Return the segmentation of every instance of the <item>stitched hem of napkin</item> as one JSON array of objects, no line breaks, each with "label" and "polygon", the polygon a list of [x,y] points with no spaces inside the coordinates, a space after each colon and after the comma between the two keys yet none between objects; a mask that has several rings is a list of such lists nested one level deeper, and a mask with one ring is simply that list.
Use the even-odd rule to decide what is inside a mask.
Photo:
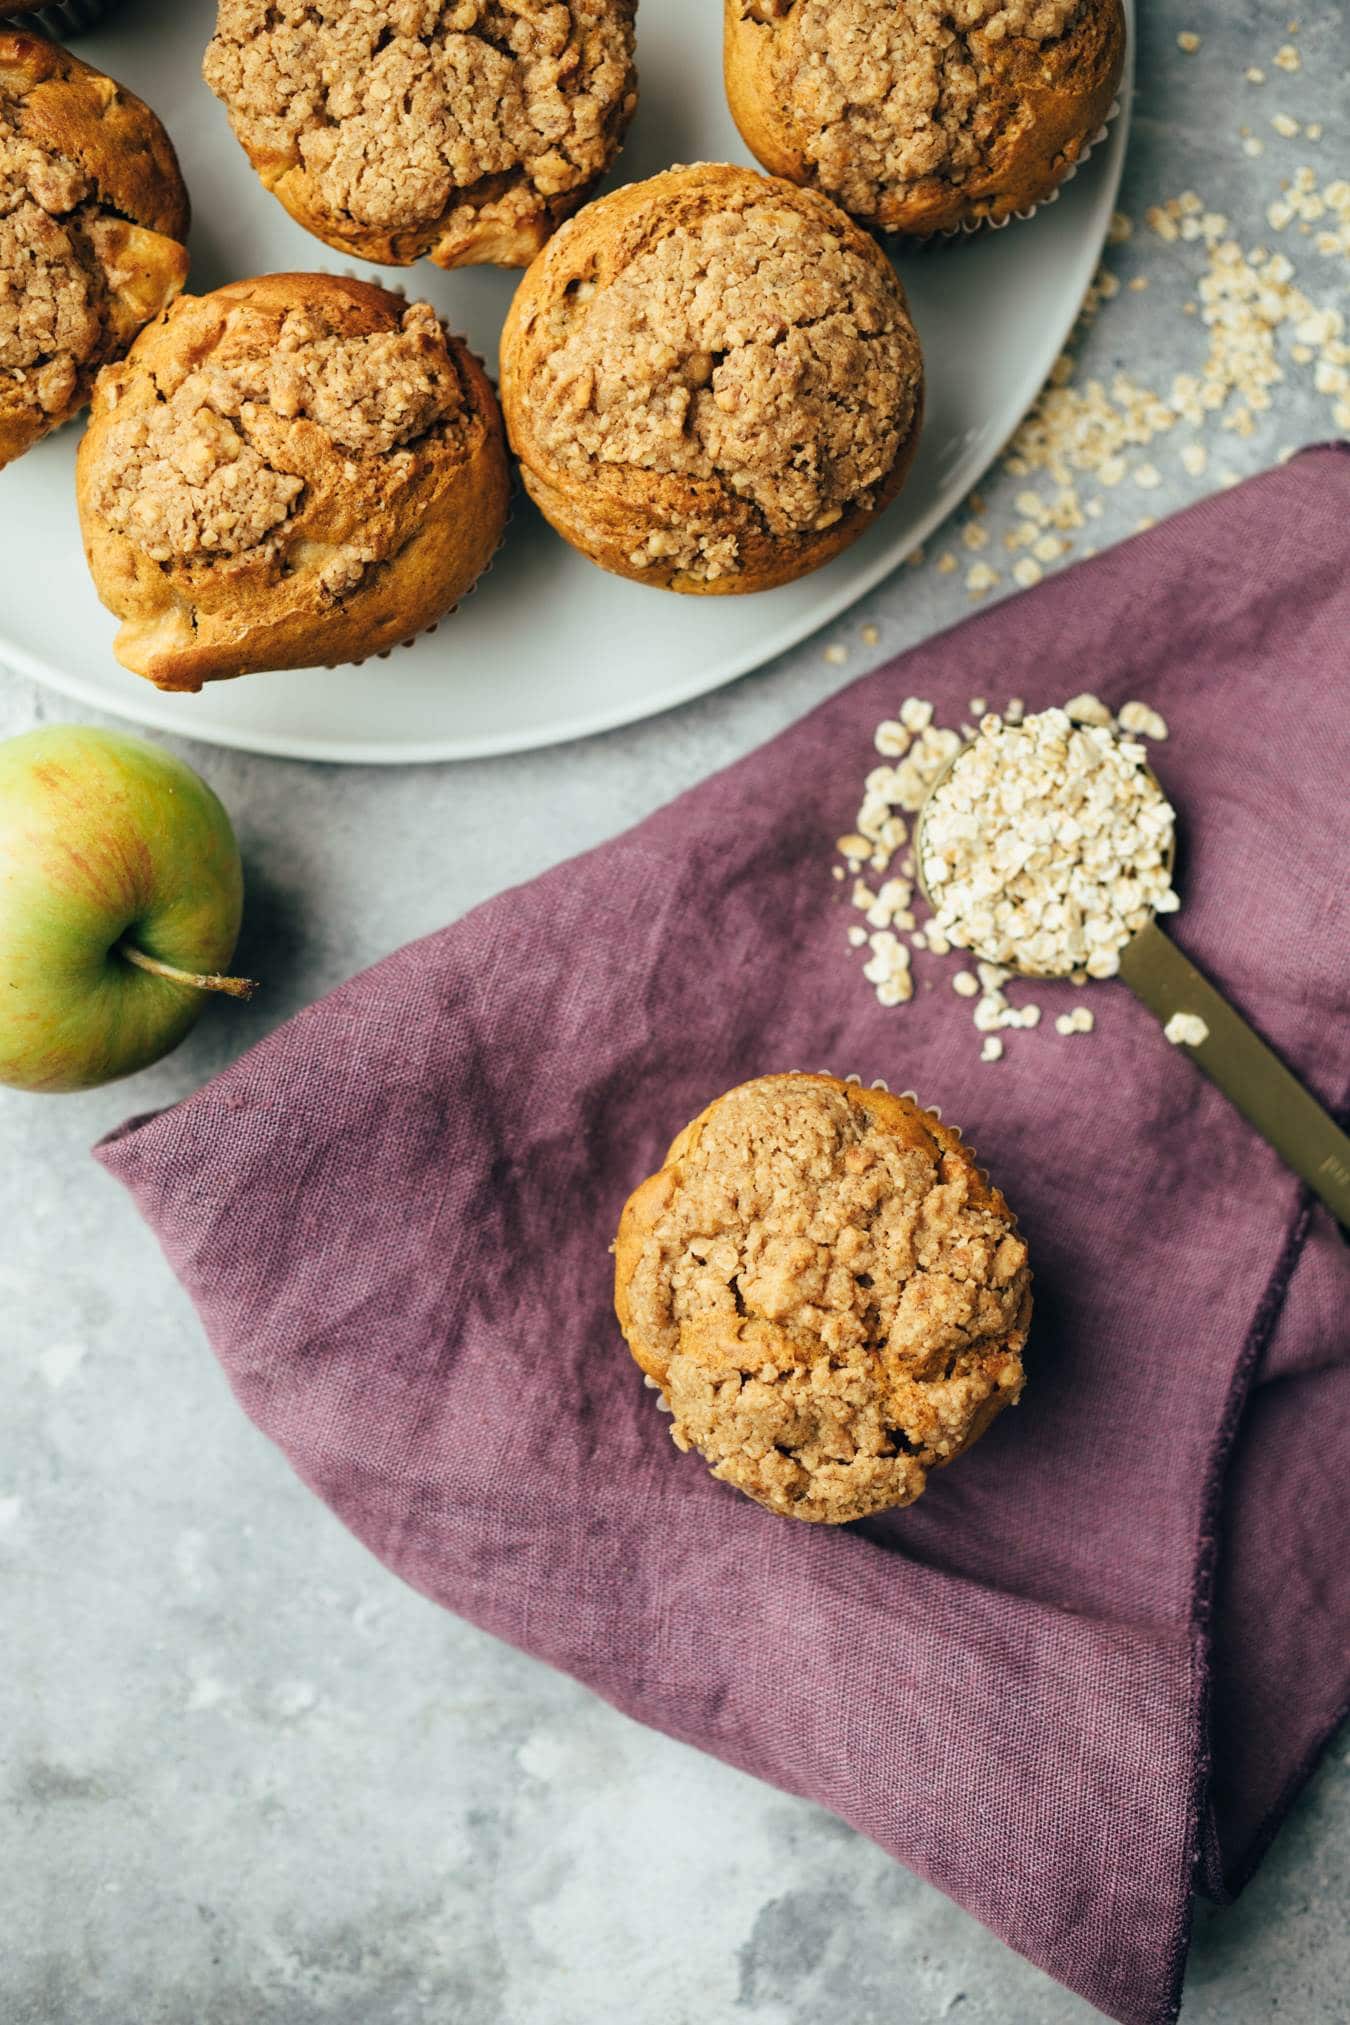
[{"label": "stitched hem of napkin", "polygon": [[1200,1507],[1200,1533],[1193,1577],[1191,1694],[1188,1718],[1196,1765],[1184,1845],[1190,1879],[1183,1879],[1178,1921],[1170,1943],[1169,1997],[1161,2019],[1171,2021],[1179,2016],[1193,1924],[1195,1891],[1221,1885],[1222,1867],[1211,1798],[1212,1744],[1210,1721],[1213,1681],[1213,1617],[1225,1483],[1236,1437],[1260,1355],[1271,1338],[1306,1241],[1312,1218],[1312,1198],[1300,1196],[1273,1272],[1250,1325],[1234,1375],[1227,1405],[1206,1472]]},{"label": "stitched hem of napkin", "polygon": [[[1192,1620],[1193,1684],[1189,1719],[1195,1741],[1196,1773],[1186,1840],[1193,1886],[1186,1892],[1172,1946],[1168,2021],[1178,2018],[1193,1924],[1195,1892],[1201,1890],[1217,1904],[1231,1904],[1256,1870],[1293,1802],[1350,1709],[1350,1695],[1341,1702],[1291,1775],[1252,1840],[1242,1863],[1226,1873],[1212,1802],[1213,1615],[1223,1524],[1224,1497],[1233,1451],[1259,1360],[1272,1338],[1312,1226],[1317,1201],[1307,1189],[1302,1190],[1272,1275],[1253,1317],[1234,1375],[1227,1407],[1214,1444],[1202,1494]],[[1350,1112],[1350,1092],[1333,1112],[1342,1123]]]}]

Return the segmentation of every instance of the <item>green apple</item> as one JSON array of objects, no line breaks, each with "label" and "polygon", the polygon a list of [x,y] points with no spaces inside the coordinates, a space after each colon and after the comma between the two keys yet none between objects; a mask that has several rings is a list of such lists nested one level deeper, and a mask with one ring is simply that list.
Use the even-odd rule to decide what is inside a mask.
[{"label": "green apple", "polygon": [[145,741],[89,727],[59,724],[0,742],[0,1082],[27,1091],[84,1090],[134,1072],[164,1056],[187,1035],[211,992],[249,997],[251,982],[226,976],[240,930],[243,884],[239,853],[228,816],[212,790],[180,760]]}]

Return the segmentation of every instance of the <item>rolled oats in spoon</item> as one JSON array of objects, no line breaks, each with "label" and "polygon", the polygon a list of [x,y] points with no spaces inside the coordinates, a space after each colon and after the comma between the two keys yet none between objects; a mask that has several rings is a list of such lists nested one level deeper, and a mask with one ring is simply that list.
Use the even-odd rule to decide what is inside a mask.
[{"label": "rolled oats in spoon", "polygon": [[1160,928],[1156,917],[1177,911],[1179,901],[1172,884],[1176,819],[1140,745],[1099,723],[1076,721],[1068,710],[1050,709],[1011,723],[991,714],[933,783],[918,823],[915,866],[942,938],[1003,972],[1080,981],[1120,977],[1160,1021],[1170,1042],[1186,1051],[1344,1224],[1350,1227],[1350,1138]]},{"label": "rolled oats in spoon", "polygon": [[1156,914],[1174,912],[1180,904],[1171,884],[1176,816],[1151,772],[1142,745],[1114,736],[1109,726],[1075,723],[1063,709],[1049,709],[1012,725],[991,714],[935,784],[925,809],[919,839],[921,876],[940,931],[951,942],[990,963],[1043,978],[1107,978],[1118,973],[1122,949]]}]

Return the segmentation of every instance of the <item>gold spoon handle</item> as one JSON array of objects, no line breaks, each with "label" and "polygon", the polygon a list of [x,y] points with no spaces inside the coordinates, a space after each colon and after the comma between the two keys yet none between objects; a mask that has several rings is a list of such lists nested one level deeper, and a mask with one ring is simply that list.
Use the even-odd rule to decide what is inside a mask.
[{"label": "gold spoon handle", "polygon": [[1350,1228],[1350,1138],[1239,1014],[1154,922],[1134,936],[1121,954],[1120,976],[1163,1025],[1178,1013],[1197,1014],[1209,1031],[1199,1044],[1183,1044],[1184,1050],[1300,1177],[1318,1194],[1341,1225]]}]

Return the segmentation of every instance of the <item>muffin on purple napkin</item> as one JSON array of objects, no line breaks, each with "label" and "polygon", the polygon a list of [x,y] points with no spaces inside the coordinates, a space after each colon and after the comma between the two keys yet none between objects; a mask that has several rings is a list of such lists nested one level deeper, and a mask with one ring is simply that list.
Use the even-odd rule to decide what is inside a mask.
[{"label": "muffin on purple napkin", "polygon": [[632,1355],[669,1406],[676,1446],[700,1449],[715,1475],[785,1516],[834,1525],[914,1502],[931,1470],[959,1456],[1020,1393],[1031,1302],[1027,1249],[1003,1195],[986,1180],[959,1134],[911,1099],[820,1074],[760,1077],[724,1095],[678,1136],[661,1170],[640,1186],[624,1208],[616,1248],[616,1308]]}]

